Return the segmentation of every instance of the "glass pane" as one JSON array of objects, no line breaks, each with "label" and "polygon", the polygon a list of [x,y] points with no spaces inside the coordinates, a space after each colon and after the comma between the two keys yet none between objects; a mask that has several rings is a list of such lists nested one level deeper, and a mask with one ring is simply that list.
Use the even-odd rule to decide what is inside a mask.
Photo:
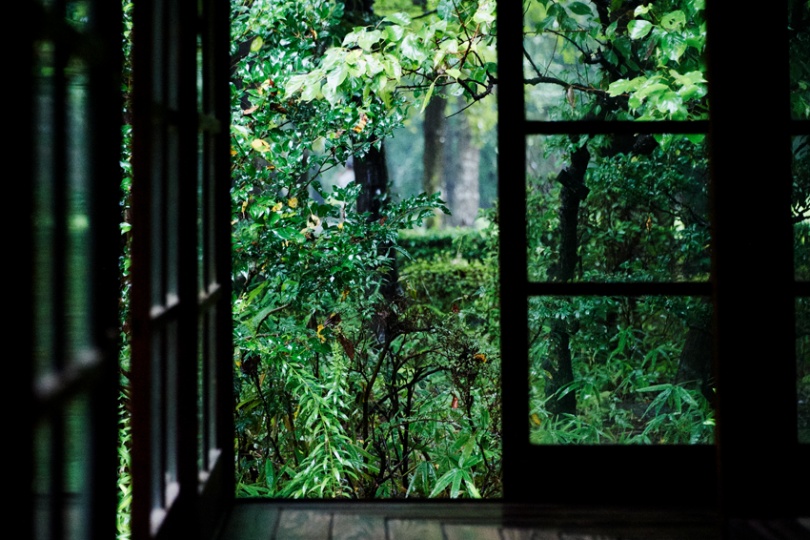
[{"label": "glass pane", "polygon": [[167,389],[165,380],[164,367],[166,360],[165,332],[156,332],[152,339],[151,390],[152,388],[150,417],[155,419],[151,424],[151,440],[150,457],[151,474],[150,483],[151,491],[150,495],[152,508],[159,509],[165,507],[165,479],[163,475],[166,465],[166,422],[164,417],[165,413]]},{"label": "glass pane", "polygon": [[166,267],[160,275],[166,279],[167,302],[171,303],[179,294],[180,273],[179,260],[179,251],[181,243],[179,238],[181,234],[179,214],[181,191],[181,177],[186,169],[180,165],[181,146],[179,130],[170,126],[168,133],[168,145],[166,155],[166,194],[165,207],[161,209],[161,215],[164,220],[165,231]]},{"label": "glass pane", "polygon": [[711,378],[711,308],[707,299],[687,297],[540,297],[530,299],[528,318],[530,329],[530,441],[535,444],[707,444],[713,441],[714,415],[711,403],[714,391]]},{"label": "glass pane", "polygon": [[164,215],[166,204],[165,186],[167,177],[165,169],[164,158],[167,151],[167,141],[164,130],[157,124],[151,127],[151,155],[150,171],[152,178],[150,184],[151,193],[150,199],[151,211],[153,215],[150,234],[151,249],[150,258],[151,284],[150,282],[151,300],[152,306],[163,306],[167,303],[165,278],[167,261],[166,255],[167,247],[165,235],[166,224],[164,220],[158,218]]},{"label": "glass pane", "polygon": [[205,383],[205,350],[204,341],[206,322],[206,317],[203,313],[199,320],[198,329],[198,341],[196,371],[197,371],[197,460],[197,465],[198,471],[202,471],[206,470],[205,449],[206,445],[205,436],[205,425],[208,412],[205,408],[205,398],[206,394]]},{"label": "glass pane", "polygon": [[705,67],[704,63],[705,29],[702,2],[680,2],[660,1],[645,3],[629,11],[625,2],[592,4],[574,0],[556,1],[524,0],[524,65],[526,117],[531,120],[620,120],[624,119],[671,120],[703,119],[707,118]]},{"label": "glass pane", "polygon": [[58,311],[54,305],[54,284],[57,276],[53,245],[57,229],[55,221],[56,211],[56,195],[53,163],[55,151],[54,114],[54,48],[51,42],[42,42],[36,47],[35,56],[36,60],[34,81],[35,101],[35,158],[33,164],[35,184],[34,192],[33,231],[35,245],[33,281],[36,285],[33,292],[35,303],[35,358],[34,375],[40,376],[48,372],[53,366],[53,351],[56,343],[53,331]]},{"label": "glass pane", "polygon": [[581,281],[604,282],[640,281],[704,281],[708,279],[710,267],[707,146],[703,135],[576,136],[528,137],[527,142],[527,169],[528,277],[534,281]]},{"label": "glass pane", "polygon": [[799,281],[807,281],[810,277],[810,137],[803,135],[792,138],[793,161],[792,165],[793,189],[791,211],[791,217],[794,224],[794,265],[795,279]]},{"label": "glass pane", "polygon": [[797,298],[796,307],[796,337],[797,375],[797,387],[798,437],[799,443],[810,444],[810,298]]},{"label": "glass pane", "polygon": [[203,337],[205,345],[203,361],[205,372],[204,382],[205,400],[204,406],[207,413],[204,428],[204,442],[206,465],[206,469],[210,469],[213,464],[215,453],[219,452],[217,441],[217,408],[219,404],[217,400],[218,393],[217,360],[217,308],[213,308],[207,316],[206,321],[207,327]]},{"label": "glass pane", "polygon": [[87,538],[87,528],[90,522],[87,496],[90,490],[89,484],[92,457],[91,446],[93,439],[90,427],[90,414],[85,397],[80,397],[46,418],[36,427],[33,490],[35,501],[35,538],[43,540],[53,538],[57,530],[65,531],[58,538]]},{"label": "glass pane", "polygon": [[65,481],[65,499],[64,503],[67,537],[77,540],[87,538],[87,529],[89,522],[90,507],[87,498],[90,491],[92,447],[94,441],[91,425],[90,411],[86,399],[81,397],[69,404],[64,413],[65,442],[62,457],[65,461],[65,469],[64,473]]},{"label": "glass pane", "polygon": [[53,447],[53,430],[50,422],[42,422],[35,428],[34,439],[34,475],[32,485],[32,492],[34,499],[34,537],[38,540],[46,540],[51,538],[52,521],[50,516],[53,511],[51,506],[54,492],[52,480],[54,473],[54,467],[61,463],[52,455]]},{"label": "glass pane", "polygon": [[791,102],[791,111],[794,119],[810,119],[810,5],[803,1],[793,1],[789,14],[790,68]]},{"label": "glass pane", "polygon": [[69,346],[73,356],[72,361],[77,361],[76,353],[89,347],[91,337],[88,333],[90,322],[92,305],[90,295],[91,291],[87,286],[92,280],[90,260],[91,238],[91,220],[90,215],[91,195],[88,184],[91,174],[90,169],[92,150],[88,145],[89,139],[88,125],[89,117],[87,80],[85,74],[86,66],[76,60],[69,69],[67,104],[67,179],[68,189],[66,215],[67,222],[66,233],[67,279],[66,316],[68,328]]},{"label": "glass pane", "polygon": [[171,504],[178,480],[179,468],[179,461],[180,433],[181,421],[179,415],[179,403],[178,394],[180,390],[178,362],[180,346],[179,339],[179,322],[171,321],[167,328],[165,358],[161,366],[164,371],[165,383],[165,406],[162,411],[165,424],[165,462],[163,471],[165,476],[167,504]]},{"label": "glass pane", "polygon": [[206,223],[211,220],[207,207],[208,191],[205,162],[206,158],[206,135],[200,131],[197,135],[197,171],[196,194],[196,208],[197,218],[196,222],[197,280],[198,291],[203,295],[207,291],[209,279],[207,272],[207,260],[209,255],[207,242],[208,238]]}]

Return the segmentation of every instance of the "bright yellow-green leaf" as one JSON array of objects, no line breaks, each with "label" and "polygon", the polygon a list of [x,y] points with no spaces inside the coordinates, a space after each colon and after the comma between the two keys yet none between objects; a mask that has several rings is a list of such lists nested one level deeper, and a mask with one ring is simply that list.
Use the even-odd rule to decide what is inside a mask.
[{"label": "bright yellow-green leaf", "polygon": [[263,44],[263,38],[260,36],[258,36],[252,40],[250,47],[250,51],[255,53],[256,52],[257,52],[262,48]]},{"label": "bright yellow-green leaf", "polygon": [[420,113],[424,112],[431,98],[435,88],[435,79],[431,84],[426,94],[421,107]]},{"label": "bright yellow-green leaf", "polygon": [[261,152],[266,152],[270,149],[270,145],[262,139],[258,139],[251,140],[251,147],[255,150]]}]

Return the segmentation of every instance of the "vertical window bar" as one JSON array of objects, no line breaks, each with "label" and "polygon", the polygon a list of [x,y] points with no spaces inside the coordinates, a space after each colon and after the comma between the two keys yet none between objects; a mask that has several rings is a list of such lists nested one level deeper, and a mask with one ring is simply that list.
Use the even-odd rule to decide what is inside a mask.
[{"label": "vertical window bar", "polygon": [[[11,124],[20,126],[24,143],[22,160],[18,163],[18,171],[22,178],[30,179],[21,190],[19,204],[8,216],[6,224],[29,222],[19,234],[11,235],[9,248],[14,252],[23,254],[20,267],[20,286],[31,295],[30,301],[21,303],[19,317],[13,319],[9,330],[20,339],[25,352],[20,361],[11,363],[5,389],[22,381],[29,387],[19,395],[22,414],[14,415],[11,426],[21,437],[21,463],[11,474],[11,484],[33,486],[36,447],[33,385],[36,359],[36,344],[33,336],[35,324],[37,298],[34,285],[35,235],[35,225],[29,209],[35,208],[35,179],[33,167],[37,155],[36,148],[37,112],[35,92],[37,76],[34,69],[37,65],[34,54],[37,38],[36,31],[41,31],[40,20],[41,7],[33,2],[27,2],[12,11],[11,16],[21,22],[21,50],[19,54],[20,67],[28,70],[19,72],[28,75],[19,77],[20,90],[22,98],[20,105],[12,108]],[[30,489],[13,497],[10,512],[22,520],[17,523],[22,537],[33,538],[34,516],[34,491]]]},{"label": "vertical window bar", "polygon": [[[528,333],[525,322],[527,307],[526,284],[526,226],[525,188],[522,179],[525,169],[525,134],[523,72],[522,2],[499,1],[497,5],[498,28],[511,28],[509,32],[498,32],[497,54],[499,77],[498,100],[498,131],[499,151],[498,158],[500,211],[500,236],[518,249],[503,249],[507,242],[502,242],[499,256],[502,324],[501,346],[502,370],[501,376],[503,407],[502,412],[504,497],[507,501],[524,500],[533,488],[521,480],[526,466],[527,421],[529,417],[528,354]],[[504,171],[518,171],[519,177],[508,176]]]},{"label": "vertical window bar", "polygon": [[[752,517],[796,511],[802,497],[794,495],[806,486],[806,471],[800,471],[795,430],[795,360],[795,351],[792,291],[783,284],[792,282],[790,204],[789,92],[788,50],[786,31],[787,2],[779,2],[758,17],[757,26],[769,29],[769,40],[755,43],[733,44],[723,37],[726,30],[746,23],[746,15],[729,10],[718,0],[707,2],[708,24],[708,65],[711,126],[715,255],[713,261],[718,401],[717,435],[721,510],[725,516]],[[768,107],[743,114],[728,97],[739,91],[735,79],[726,75],[748,69],[750,54],[768,58],[768,84],[763,86],[756,100]],[[756,211],[758,226],[741,231],[739,217],[743,207]],[[767,178],[767,190],[743,189],[740,181],[753,186],[759,178]],[[752,426],[768,426],[768,437],[751,437]],[[754,246],[768,246],[762,256],[750,256]]]},{"label": "vertical window bar", "polygon": [[[69,58],[69,51],[59,43],[55,43],[53,73],[50,79],[53,99],[48,105],[53,138],[50,185],[53,211],[53,227],[50,232],[50,251],[52,255],[52,269],[50,289],[52,297],[50,315],[54,339],[50,353],[51,369],[57,372],[65,365],[66,329],[64,317],[67,273],[66,268],[66,207],[68,195],[66,187],[67,148],[66,131],[66,79],[64,70]],[[51,435],[50,462],[48,466],[49,481],[48,496],[49,500],[50,536],[53,540],[65,537],[64,494],[65,457],[64,452],[65,438],[63,417],[56,412],[49,417]],[[64,0],[54,2],[53,14],[63,21],[66,14]]]}]

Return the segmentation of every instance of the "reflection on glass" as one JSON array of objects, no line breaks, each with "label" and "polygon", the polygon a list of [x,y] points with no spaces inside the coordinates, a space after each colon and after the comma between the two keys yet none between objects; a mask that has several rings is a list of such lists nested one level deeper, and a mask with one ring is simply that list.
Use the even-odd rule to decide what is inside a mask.
[{"label": "reflection on glass", "polygon": [[797,385],[798,439],[800,443],[810,444],[810,298],[798,298],[796,304],[796,346],[797,368]]},{"label": "reflection on glass", "polygon": [[526,117],[531,120],[624,120],[631,119],[654,120],[684,120],[705,119],[707,115],[704,51],[706,34],[702,2],[685,2],[675,5],[668,1],[645,2],[632,9],[622,2],[592,4],[575,0],[556,1],[524,0],[524,68]]},{"label": "reflection on glass", "polygon": [[810,137],[804,135],[795,137],[792,141],[792,151],[793,155],[792,168],[793,185],[791,211],[791,216],[794,226],[794,269],[795,279],[799,281],[807,281],[810,277]]},{"label": "reflection on glass", "polygon": [[[56,527],[64,527],[64,538],[87,538],[87,528],[90,522],[89,514],[90,508],[87,499],[89,487],[92,454],[90,447],[92,440],[90,413],[86,397],[79,397],[37,425],[35,432],[34,466],[35,470],[32,488],[35,499],[34,537],[42,540],[51,538]],[[52,514],[55,508],[59,508],[59,516]]]},{"label": "reflection on glass", "polygon": [[53,467],[59,463],[52,454],[53,444],[53,435],[51,422],[43,422],[36,426],[34,437],[34,473],[32,487],[32,494],[34,498],[34,536],[37,540],[51,538],[51,522],[49,518],[50,504],[53,492],[52,485]]},{"label": "reflection on glass", "polygon": [[527,141],[527,198],[528,276],[533,281],[580,281],[603,282],[630,281],[702,281],[708,278],[710,266],[707,153],[703,135],[637,135],[633,136],[530,137]]},{"label": "reflection on glass", "polygon": [[64,484],[65,498],[64,503],[67,534],[66,538],[79,540],[88,537],[87,530],[89,519],[90,506],[87,498],[90,492],[90,475],[92,454],[91,449],[92,438],[90,412],[87,398],[82,396],[71,403],[63,412],[64,416],[65,440],[64,439],[65,477]]},{"label": "reflection on glass", "polygon": [[810,118],[810,6],[807,2],[793,1],[789,13],[788,26],[789,30],[790,62],[791,110],[793,118],[798,120]]},{"label": "reflection on glass", "polygon": [[[67,109],[66,116],[68,136],[67,145],[67,175],[66,180],[68,187],[66,215],[67,225],[66,229],[67,273],[69,277],[66,284],[67,290],[66,314],[71,349],[74,354],[91,346],[91,337],[86,330],[90,327],[91,309],[91,300],[86,284],[92,280],[89,266],[91,225],[89,213],[92,194],[89,189],[88,180],[90,176],[88,156],[92,155],[92,150],[89,146],[88,119],[88,97],[86,76],[87,66],[77,60],[72,63],[73,72],[68,81]],[[75,356],[71,360],[75,362],[81,359]]]},{"label": "reflection on glass", "polygon": [[531,299],[528,313],[530,344],[530,441],[535,444],[708,444],[713,442],[714,414],[711,403],[714,392],[711,371],[710,303],[705,299],[688,297],[575,297],[543,297]]},{"label": "reflection on glass", "polygon": [[36,144],[33,165],[35,175],[33,224],[34,236],[34,269],[33,282],[37,284],[33,292],[35,299],[35,361],[34,372],[37,377],[47,374],[54,366],[53,351],[55,347],[54,318],[57,311],[54,307],[54,284],[57,276],[53,246],[58,228],[55,221],[56,211],[54,169],[53,165],[55,152],[54,115],[55,94],[53,76],[55,57],[53,43],[43,42],[36,47],[34,88],[35,92],[35,138]]}]

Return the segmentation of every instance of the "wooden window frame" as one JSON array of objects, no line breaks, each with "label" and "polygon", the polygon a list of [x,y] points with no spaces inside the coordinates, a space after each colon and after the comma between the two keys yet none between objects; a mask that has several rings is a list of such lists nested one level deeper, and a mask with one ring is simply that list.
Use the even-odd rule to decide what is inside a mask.
[{"label": "wooden window frame", "polygon": [[[118,410],[118,252],[110,247],[120,244],[119,186],[114,179],[120,177],[121,49],[120,28],[108,22],[121,20],[121,3],[85,0],[86,20],[68,22],[68,1],[30,2],[14,7],[9,17],[23,25],[19,53],[12,62],[17,98],[10,109],[16,137],[22,138],[22,156],[14,155],[15,183],[22,186],[5,230],[24,232],[10,235],[9,255],[23,254],[19,277],[24,290],[22,303],[13,305],[23,314],[11,313],[9,341],[21,340],[23,354],[7,363],[12,371],[5,384],[9,395],[22,397],[8,417],[13,417],[10,442],[23,441],[21,466],[12,465],[12,511],[24,538],[110,538],[115,532]],[[71,463],[79,463],[81,478],[67,479]],[[92,451],[82,455],[70,455],[72,444]],[[70,94],[79,84],[85,89],[81,97]],[[19,484],[29,489],[26,496],[15,490]],[[21,381],[29,381],[27,391],[18,391]],[[21,419],[24,423],[19,432],[14,428]],[[40,63],[38,55],[51,60]],[[74,250],[74,241],[82,245]]]},{"label": "wooden window frame", "polygon": [[[502,249],[500,258],[503,299],[502,349],[504,490],[507,500],[590,505],[628,504],[719,508],[724,516],[794,516],[806,502],[795,496],[808,482],[808,448],[797,441],[793,300],[799,290],[794,286],[792,229],[789,222],[790,180],[790,133],[803,128],[789,121],[787,2],[779,2],[765,13],[758,12],[756,27],[768,30],[768,39],[747,41],[728,38],[728,28],[744,28],[750,15],[724,6],[717,0],[707,0],[707,37],[710,116],[708,123],[529,122],[525,120],[521,32],[507,32],[499,34],[499,170],[525,171],[525,137],[536,133],[708,132],[710,140],[712,268],[709,284],[529,284],[525,249]],[[713,300],[714,369],[718,391],[716,444],[712,446],[531,446],[528,434],[528,332],[525,316],[529,297],[547,294],[583,295],[706,294]],[[515,246],[526,246],[526,185],[501,174],[500,199],[509,202],[510,211],[501,215],[501,236]],[[738,101],[717,97],[737,95],[741,80],[732,74],[750,72],[753,58],[768,58],[767,79],[748,110],[740,110]],[[499,28],[522,28],[521,2],[498,2]],[[741,209],[757,209],[757,226],[740,229]],[[762,184],[748,185],[740,180],[751,173],[768,176]],[[768,426],[766,435],[752,436],[753,426]],[[751,246],[767,246],[767,256],[757,256]]]},{"label": "wooden window frame", "polygon": [[131,312],[132,326],[133,451],[132,456],[133,491],[132,530],[133,538],[211,537],[234,494],[230,256],[229,82],[228,78],[229,4],[226,0],[147,0],[134,3],[133,78],[133,219]]}]

